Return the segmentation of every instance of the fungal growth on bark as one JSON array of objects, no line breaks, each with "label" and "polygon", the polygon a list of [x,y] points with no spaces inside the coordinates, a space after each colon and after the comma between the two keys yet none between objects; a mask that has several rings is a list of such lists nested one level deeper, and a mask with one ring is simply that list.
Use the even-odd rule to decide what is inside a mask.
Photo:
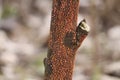
[{"label": "fungal growth on bark", "polygon": [[52,11],[51,21],[50,36],[48,46],[48,52],[47,56],[44,60],[45,70],[45,79],[43,80],[72,80],[72,76],[74,64],[75,56],[77,50],[80,46],[82,42],[88,34],[89,30],[90,30],[88,25],[87,25],[85,20],[82,20],[78,26],[77,25],[78,10],[79,6],[79,0],[53,0],[53,4]]}]

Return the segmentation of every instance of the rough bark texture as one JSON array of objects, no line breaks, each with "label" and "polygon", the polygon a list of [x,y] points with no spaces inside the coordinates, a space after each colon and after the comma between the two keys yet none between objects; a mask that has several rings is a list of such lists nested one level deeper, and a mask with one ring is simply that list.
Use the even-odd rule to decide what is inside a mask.
[{"label": "rough bark texture", "polygon": [[79,4],[79,0],[53,0],[53,6],[51,22],[50,35],[49,43],[48,44],[48,49],[49,47],[47,58],[44,59],[45,69],[45,79],[43,80],[72,80],[72,76],[74,64],[75,54],[76,50],[77,50],[84,39],[87,35],[87,32],[81,29],[78,30],[77,24],[77,20]]}]

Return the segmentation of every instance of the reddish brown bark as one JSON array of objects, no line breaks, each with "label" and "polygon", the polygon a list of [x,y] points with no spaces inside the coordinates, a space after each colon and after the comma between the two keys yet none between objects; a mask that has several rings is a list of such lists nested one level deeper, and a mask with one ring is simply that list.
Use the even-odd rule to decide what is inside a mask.
[{"label": "reddish brown bark", "polygon": [[79,4],[79,0],[53,0],[53,6],[51,22],[50,35],[49,43],[48,44],[48,49],[49,47],[47,58],[46,57],[44,61],[45,67],[45,79],[43,80],[72,80],[73,66],[74,65],[75,53],[78,48],[86,36],[87,36],[88,32],[84,30],[80,29],[79,30],[75,27],[77,27],[77,20]]}]

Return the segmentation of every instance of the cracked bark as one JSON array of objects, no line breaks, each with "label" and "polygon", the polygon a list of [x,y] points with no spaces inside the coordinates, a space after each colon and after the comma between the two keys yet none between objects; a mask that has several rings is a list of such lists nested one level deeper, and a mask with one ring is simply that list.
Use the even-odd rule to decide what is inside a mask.
[{"label": "cracked bark", "polygon": [[86,30],[84,30],[78,26],[77,28],[77,20],[79,4],[79,0],[53,0],[52,14],[51,19],[50,37],[48,45],[48,53],[47,58],[44,59],[45,71],[45,79],[43,80],[72,80],[72,76],[74,64],[75,56],[77,48],[78,49],[82,42],[84,40],[88,33]]}]

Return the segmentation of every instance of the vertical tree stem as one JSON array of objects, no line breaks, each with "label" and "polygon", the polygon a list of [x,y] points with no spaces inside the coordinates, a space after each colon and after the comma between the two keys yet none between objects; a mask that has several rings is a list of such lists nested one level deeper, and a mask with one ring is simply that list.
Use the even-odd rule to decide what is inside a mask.
[{"label": "vertical tree stem", "polygon": [[[53,2],[52,15],[51,20],[50,37],[48,45],[48,49],[49,47],[47,58],[44,59],[45,69],[45,79],[43,80],[72,80],[72,76],[74,63],[75,55],[76,51],[79,47],[82,42],[87,35],[88,32],[85,30],[81,30],[83,29],[76,30],[77,25],[77,21],[79,5],[79,0],[53,0]],[[79,34],[79,35],[76,34],[80,33]]]}]

